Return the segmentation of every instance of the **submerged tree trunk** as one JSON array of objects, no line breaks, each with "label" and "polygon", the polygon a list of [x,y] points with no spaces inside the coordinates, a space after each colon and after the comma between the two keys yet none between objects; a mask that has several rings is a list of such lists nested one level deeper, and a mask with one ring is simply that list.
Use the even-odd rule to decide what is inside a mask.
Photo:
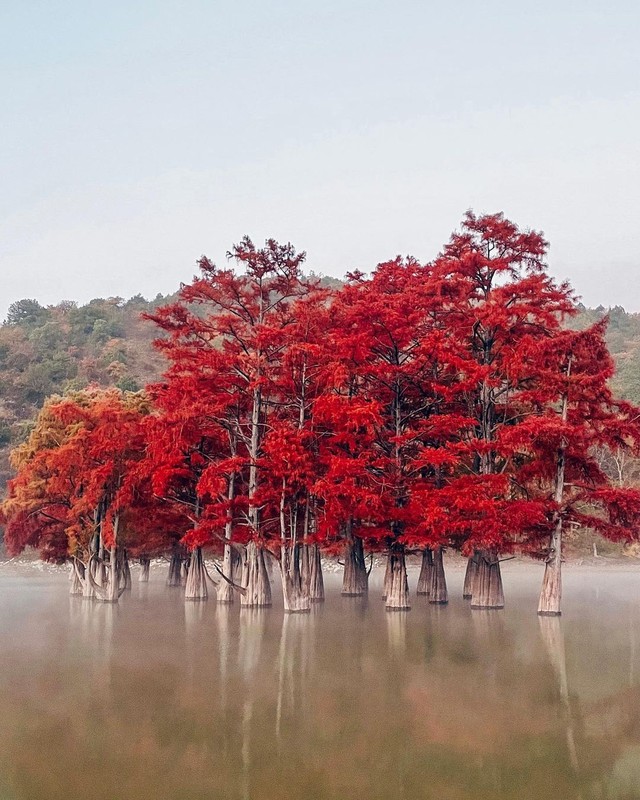
[{"label": "submerged tree trunk", "polygon": [[479,557],[478,551],[474,551],[473,555],[468,559],[463,587],[463,599],[471,599],[473,594],[473,588],[478,569]]},{"label": "submerged tree trunk", "polygon": [[201,547],[197,547],[191,551],[188,571],[185,589],[185,600],[198,601],[203,600],[207,600],[208,594],[206,580],[206,572]]},{"label": "submerged tree trunk", "polygon": [[352,536],[349,530],[345,544],[343,581],[342,594],[345,596],[361,596],[367,594],[368,590],[368,578],[365,561],[363,544],[362,539],[356,536]]},{"label": "submerged tree trunk", "polygon": [[91,565],[91,558],[85,574],[92,586],[95,597],[102,602],[116,603],[124,591],[125,583],[122,568],[124,553],[118,546],[119,514],[115,514],[113,522],[113,540],[108,552],[109,556],[108,565],[105,560],[106,551],[101,534],[100,555],[97,559],[92,556],[98,563],[105,576],[105,582],[101,585],[97,582],[92,574]]},{"label": "submerged tree trunk", "polygon": [[308,589],[310,582],[310,545],[304,543],[300,545],[300,564],[302,579],[305,589],[308,595]]},{"label": "submerged tree trunk", "polygon": [[478,554],[478,564],[472,592],[471,609],[500,609],[504,607],[504,598],[499,558],[496,550],[480,550]]},{"label": "submerged tree trunk", "polygon": [[117,547],[114,543],[109,550],[109,562],[105,565],[106,581],[104,586],[99,586],[94,579],[90,566],[84,571],[92,587],[94,595],[98,600],[108,603],[117,603],[124,590],[124,586],[121,580],[121,573],[118,567],[118,561],[120,557],[117,551]]},{"label": "submerged tree trunk", "polygon": [[124,586],[125,590],[131,590],[132,586],[131,572],[130,568],[130,564],[128,556],[126,549],[124,549],[122,557],[122,573],[124,582]]},{"label": "submerged tree trunk", "polygon": [[146,556],[140,556],[140,565],[139,582],[148,582],[150,575],[150,565],[151,561],[150,557]]},{"label": "submerged tree trunk", "polygon": [[223,604],[233,604],[235,589],[231,584],[234,583],[241,585],[242,580],[238,573],[241,575],[241,557],[234,546],[230,542],[226,542],[224,546],[224,550],[222,566],[222,572],[229,580],[221,580],[217,590],[217,602]]},{"label": "submerged tree trunk", "polygon": [[246,594],[241,595],[241,607],[259,607],[272,606],[271,588],[265,562],[264,550],[258,547],[255,541],[251,541],[246,547],[246,553],[243,580],[243,586]]},{"label": "submerged tree trunk", "polygon": [[87,564],[81,562],[76,564],[78,571],[78,577],[82,586],[82,595],[84,599],[93,599],[95,596],[92,579],[92,565],[91,558]]},{"label": "submerged tree trunk", "polygon": [[[116,547],[115,556],[115,568],[116,582],[119,590],[123,590],[131,589],[131,576],[127,554],[125,549]],[[114,556],[110,555],[110,560]]]},{"label": "submerged tree trunk", "polygon": [[562,580],[561,572],[562,552],[562,521],[560,517],[551,538],[549,553],[546,560],[543,581],[539,599],[538,614],[542,616],[561,616]]},{"label": "submerged tree trunk", "polygon": [[422,556],[421,568],[417,585],[416,593],[419,595],[429,596],[430,592],[433,569],[433,553],[431,549],[423,549]]},{"label": "submerged tree trunk", "polygon": [[429,591],[429,602],[433,604],[448,604],[448,594],[443,559],[443,547],[438,547],[433,550],[433,564],[431,572],[431,581]]},{"label": "submerged tree trunk", "polygon": [[96,527],[90,548],[90,556],[88,564],[91,574],[86,576],[87,580],[101,588],[105,587],[107,580],[107,574],[105,562],[106,556],[102,531],[104,510],[103,503],[99,503],[95,510],[94,518]]},{"label": "submerged tree trunk", "polygon": [[385,571],[383,579],[383,583],[382,600],[386,600],[389,594],[391,583],[391,554],[389,550],[386,556],[386,560]]},{"label": "submerged tree trunk", "polygon": [[169,567],[169,571],[167,581],[167,586],[173,587],[182,586],[182,567],[183,555],[181,546],[177,546],[172,549]]},{"label": "submerged tree trunk", "polygon": [[[120,581],[121,574],[118,565],[119,558],[116,546],[114,544],[109,551],[109,565],[107,577],[107,582],[104,597],[99,597],[102,601],[113,603],[117,602],[120,596],[121,580]],[[122,589],[124,592],[124,585]]]},{"label": "submerged tree trunk", "polygon": [[387,589],[386,604],[386,609],[390,611],[397,610],[406,610],[410,609],[408,584],[404,548],[400,545],[395,545],[390,550],[388,556],[388,564],[389,580]]},{"label": "submerged tree trunk", "polygon": [[311,602],[324,602],[325,598],[324,582],[323,578],[321,554],[319,544],[312,545],[309,555],[310,557],[310,572],[309,595]]},{"label": "submerged tree trunk", "polygon": [[320,548],[318,544],[302,545],[301,558],[301,564],[303,583],[306,592],[311,602],[323,602],[325,597]]},{"label": "submerged tree trunk", "polygon": [[[562,591],[561,574],[563,522],[562,515],[558,510],[554,529],[550,539],[550,543],[539,601],[538,614],[546,616],[559,616],[561,612],[561,601]],[[564,493],[565,467],[566,457],[566,443],[563,438],[558,451],[554,501],[559,509],[562,505]],[[561,420],[566,425],[568,408],[568,396],[565,391],[562,400]],[[569,359],[567,370],[567,379],[571,371],[571,359]]]},{"label": "submerged tree trunk", "polygon": [[76,596],[83,596],[84,571],[85,573],[84,564],[74,559],[71,562],[70,587],[69,595]]},{"label": "submerged tree trunk", "polygon": [[285,613],[302,613],[310,611],[310,598],[305,588],[300,567],[300,554],[298,545],[289,546],[283,543],[281,549],[280,565]]},{"label": "submerged tree trunk", "polygon": [[243,578],[245,573],[246,557],[246,547],[242,545],[236,545],[236,552],[237,558],[233,563],[233,571],[232,578],[234,583],[238,586],[243,586]]},{"label": "submerged tree trunk", "polygon": [[[233,517],[232,506],[235,496],[235,474],[233,471],[228,479],[227,494],[227,499],[229,503],[229,509],[225,526],[225,541],[223,554],[222,573],[228,580],[222,579],[217,589],[217,603],[229,605],[234,603],[234,596],[235,590],[232,584],[240,585],[242,578],[238,574],[239,568],[241,571],[241,558],[240,554],[231,542],[233,530]],[[236,437],[230,433],[230,447],[232,455],[236,456]]]},{"label": "submerged tree trunk", "polygon": [[97,552],[97,557],[91,562],[92,576],[93,581],[101,588],[105,587],[107,582],[107,568],[105,562],[106,552],[100,536],[100,543]]},{"label": "submerged tree trunk", "polygon": [[283,476],[279,510],[281,543],[279,561],[285,613],[297,613],[310,611],[310,602],[306,584],[303,578],[301,567],[301,550],[297,540],[297,520],[295,514],[291,513],[287,523],[286,505],[287,481]]},{"label": "submerged tree trunk", "polygon": [[84,565],[83,578],[83,596],[87,598],[94,598],[94,593],[93,585],[96,584],[101,587],[104,585],[106,578],[104,563],[104,550],[102,536],[102,505],[100,502],[94,511],[94,532],[89,541],[88,556],[88,562]]}]

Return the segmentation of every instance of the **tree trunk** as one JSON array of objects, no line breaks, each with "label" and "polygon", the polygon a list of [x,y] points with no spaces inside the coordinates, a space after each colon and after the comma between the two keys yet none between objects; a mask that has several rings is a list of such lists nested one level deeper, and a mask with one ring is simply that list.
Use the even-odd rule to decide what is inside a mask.
[{"label": "tree trunk", "polygon": [[131,590],[132,584],[130,565],[128,555],[126,550],[124,549],[122,559],[122,569],[124,581],[124,586],[125,590]]},{"label": "tree trunk", "polygon": [[542,586],[539,599],[538,614],[542,616],[557,616],[561,615],[562,580],[561,575],[562,547],[562,520],[559,516],[551,538],[549,552],[546,562]]},{"label": "tree trunk", "polygon": [[431,549],[423,549],[421,568],[417,585],[417,595],[429,596],[432,578],[433,568],[433,553]]},{"label": "tree trunk", "polygon": [[177,546],[173,549],[171,556],[167,581],[167,586],[173,587],[182,586],[182,564],[183,556],[181,547]]},{"label": "tree trunk", "polygon": [[116,582],[119,589],[126,590],[126,579],[124,562],[125,552],[122,548],[116,548],[115,557]]},{"label": "tree trunk", "polygon": [[386,609],[390,611],[410,609],[408,584],[404,548],[400,545],[395,545],[390,550],[388,555],[389,573],[389,580],[386,601]]},{"label": "tree trunk", "polygon": [[233,571],[232,578],[234,583],[239,586],[242,586],[245,572],[246,558],[246,547],[241,545],[237,545],[236,553],[237,559],[234,560],[233,565]]},{"label": "tree trunk", "polygon": [[[234,547],[231,543],[225,543],[222,567],[222,572],[231,582],[241,584],[241,578],[238,580],[238,572],[241,565],[241,557]],[[222,579],[217,589],[217,602],[223,604],[233,604],[235,589],[228,581]]]},{"label": "tree trunk", "polygon": [[[233,471],[229,478],[227,489],[227,497],[229,504],[225,526],[225,541],[223,554],[222,573],[228,580],[222,579],[217,588],[217,603],[229,605],[234,603],[234,594],[235,590],[229,581],[241,586],[241,575],[238,580],[237,572],[240,566],[241,556],[231,543],[233,528],[233,519],[232,504],[235,498],[235,475]],[[230,435],[230,443],[231,453],[234,457],[237,451],[236,446],[236,439],[235,435]]]},{"label": "tree trunk", "polygon": [[139,582],[148,582],[150,575],[150,565],[151,561],[149,556],[140,556],[140,567]]},{"label": "tree trunk", "polygon": [[105,587],[107,580],[106,566],[105,562],[106,556],[102,532],[102,505],[101,503],[96,511],[96,516],[95,516],[97,528],[95,536],[93,539],[92,553],[97,557],[89,561],[89,565],[92,572],[91,576],[95,584],[101,588]]},{"label": "tree trunk", "polygon": [[246,547],[246,557],[244,569],[243,586],[246,590],[244,595],[241,595],[241,607],[259,607],[272,606],[271,588],[265,562],[265,558],[263,550],[257,546],[256,541],[251,541]]},{"label": "tree trunk", "polygon": [[318,544],[310,545],[308,552],[309,568],[309,574],[308,595],[311,602],[324,602],[325,596],[320,547]]},{"label": "tree trunk", "polygon": [[71,561],[70,588],[70,595],[75,596],[79,596],[83,595],[84,566],[77,563],[75,559]]},{"label": "tree trunk", "polygon": [[282,543],[280,565],[285,613],[302,613],[310,611],[310,598],[304,587],[300,566],[300,558],[299,549],[297,545],[290,546]]},{"label": "tree trunk", "polygon": [[342,595],[347,596],[359,596],[366,595],[368,591],[368,578],[365,561],[363,543],[361,538],[349,534],[345,543],[343,580]]},{"label": "tree trunk", "polygon": [[92,567],[91,560],[86,565],[83,563],[81,568],[78,564],[79,575],[82,585],[82,595],[84,599],[93,599],[95,596],[92,580]]},{"label": "tree trunk", "polygon": [[300,560],[302,580],[307,594],[309,594],[310,580],[310,552],[311,546],[305,543],[300,545]]},{"label": "tree trunk", "polygon": [[[252,535],[256,537],[259,533],[260,511],[258,507],[255,503],[255,498],[258,488],[258,479],[257,462],[260,446],[260,421],[262,398],[261,391],[258,386],[253,392],[253,398],[251,424],[251,437],[249,449],[248,500],[249,506],[248,510],[249,522],[252,529]],[[257,370],[256,381],[260,379],[260,371]]]},{"label": "tree trunk", "polygon": [[463,599],[471,599],[473,594],[473,588],[478,569],[478,564],[479,558],[478,551],[474,551],[473,555],[468,559],[463,587]]},{"label": "tree trunk", "polygon": [[104,602],[115,603],[119,600],[121,583],[120,578],[120,571],[118,568],[118,555],[116,546],[114,544],[109,551],[109,565],[107,573],[107,579],[104,595],[98,597]]},{"label": "tree trunk", "polygon": [[389,550],[386,556],[386,560],[385,571],[383,579],[383,583],[382,600],[386,600],[389,594],[391,583],[392,576],[391,571],[391,555]]},{"label": "tree trunk", "polygon": [[[244,567],[243,563],[244,553],[238,550],[239,545],[234,546],[231,542],[233,527],[233,518],[230,511],[229,516],[225,524],[225,540],[222,570],[223,574],[228,580],[223,579],[218,586],[217,593],[218,603],[229,605],[234,603],[236,589],[231,584],[242,586]],[[230,506],[235,496],[235,472],[229,479],[227,496]],[[232,440],[232,451],[235,455],[235,440]]]},{"label": "tree trunk", "polygon": [[433,565],[431,573],[431,581],[429,591],[429,602],[433,604],[448,604],[448,594],[443,559],[443,548],[440,547],[433,550]]},{"label": "tree trunk", "polygon": [[481,550],[478,554],[478,565],[472,593],[471,609],[500,609],[504,607],[504,598],[499,558],[496,550]]},{"label": "tree trunk", "polygon": [[[549,552],[547,557],[542,587],[539,600],[538,614],[546,616],[557,616],[561,614],[561,597],[562,593],[561,576],[562,548],[563,518],[558,511],[554,529],[550,541]],[[563,438],[558,451],[557,460],[556,481],[554,499],[557,506],[561,507],[564,495],[564,490],[566,451],[566,442]],[[562,409],[561,414],[562,422],[566,425],[568,409],[568,396],[565,391],[562,400]],[[567,369],[567,379],[571,371],[571,357]]]},{"label": "tree trunk", "polygon": [[105,549],[101,543],[98,551],[97,558],[92,561],[92,568],[93,572],[92,575],[94,582],[101,588],[105,587],[108,580],[107,573],[107,568],[105,562],[105,558],[106,554]]},{"label": "tree trunk", "polygon": [[[121,572],[118,566],[118,561],[120,557],[118,553],[117,546],[114,544],[109,551],[109,561],[104,563],[105,575],[105,584],[101,587],[95,580],[91,560],[84,570],[83,592],[83,596],[89,598],[95,598],[100,601],[108,603],[117,603],[124,590]],[[98,558],[94,555],[92,559]]]},{"label": "tree trunk", "polygon": [[201,547],[197,547],[191,551],[188,572],[185,587],[185,600],[194,601],[207,600],[208,594],[206,581],[207,579]]}]

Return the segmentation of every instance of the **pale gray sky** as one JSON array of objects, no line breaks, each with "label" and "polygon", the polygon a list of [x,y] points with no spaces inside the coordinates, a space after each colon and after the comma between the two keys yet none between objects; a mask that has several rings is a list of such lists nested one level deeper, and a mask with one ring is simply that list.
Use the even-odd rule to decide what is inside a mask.
[{"label": "pale gray sky", "polygon": [[640,6],[637,0],[484,0],[397,2],[366,0],[109,1],[0,0],[0,270],[0,318],[12,300],[32,296],[45,303],[99,296],[168,293],[193,274],[197,257],[205,253],[221,263],[229,246],[247,232],[258,242],[271,235],[307,250],[309,267],[338,277],[354,266],[366,270],[399,252],[432,259],[469,206],[480,212],[501,210],[521,225],[542,229],[551,241],[550,263],[556,276],[569,278],[587,304],[621,305],[640,311]]}]

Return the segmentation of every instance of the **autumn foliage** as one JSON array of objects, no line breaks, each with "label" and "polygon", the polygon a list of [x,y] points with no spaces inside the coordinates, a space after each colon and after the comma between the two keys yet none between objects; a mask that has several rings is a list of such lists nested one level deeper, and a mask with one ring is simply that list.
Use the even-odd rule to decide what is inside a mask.
[{"label": "autumn foliage", "polygon": [[522,230],[499,214],[479,217],[469,212],[440,254],[430,264],[400,257],[379,264],[369,276],[351,273],[341,289],[329,291],[302,276],[305,254],[271,240],[259,249],[247,237],[228,254],[235,267],[219,268],[203,256],[197,276],[180,290],[177,301],[146,316],[159,330],[156,346],[168,361],[164,379],[141,393],[93,389],[47,400],[28,441],[13,453],[16,472],[3,508],[9,550],[37,547],[45,558],[61,561],[73,556],[87,565],[97,549],[124,548],[139,556],[178,551],[192,553],[189,570],[203,570],[194,599],[206,594],[202,550],[217,560],[215,577],[221,601],[267,606],[270,600],[266,562],[279,563],[286,610],[308,610],[316,583],[320,551],[345,556],[345,594],[364,593],[367,583],[366,553],[388,554],[387,607],[408,608],[405,554],[456,548],[471,559],[475,587],[472,602],[480,607],[501,606],[500,556],[516,552],[543,558],[552,572],[560,558],[562,530],[583,525],[617,541],[637,538],[640,492],[613,482],[596,455],[604,449],[637,451],[640,444],[640,410],[614,398],[609,385],[614,369],[604,341],[606,321],[579,332],[570,328],[575,302],[570,288],[551,279],[545,263],[547,244],[539,233]]}]

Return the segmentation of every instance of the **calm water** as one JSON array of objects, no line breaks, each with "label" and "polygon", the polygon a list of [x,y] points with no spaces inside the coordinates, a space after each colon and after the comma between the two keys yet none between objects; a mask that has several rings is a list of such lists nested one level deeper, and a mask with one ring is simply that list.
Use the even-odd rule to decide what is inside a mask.
[{"label": "calm water", "polygon": [[430,606],[416,597],[410,613],[384,613],[376,577],[368,602],[340,598],[337,584],[329,578],[328,602],[308,616],[283,618],[279,607],[259,613],[219,607],[214,603],[184,605],[179,591],[165,589],[160,572],[113,607],[69,598],[65,575],[17,577],[2,568],[0,581],[0,800],[198,800],[202,799],[389,800],[432,798],[443,800],[640,799],[640,568],[567,571],[565,617],[539,621],[534,611],[541,569],[505,564],[506,609],[502,612],[474,612],[459,598],[462,573],[449,574],[452,602],[444,608]]}]

